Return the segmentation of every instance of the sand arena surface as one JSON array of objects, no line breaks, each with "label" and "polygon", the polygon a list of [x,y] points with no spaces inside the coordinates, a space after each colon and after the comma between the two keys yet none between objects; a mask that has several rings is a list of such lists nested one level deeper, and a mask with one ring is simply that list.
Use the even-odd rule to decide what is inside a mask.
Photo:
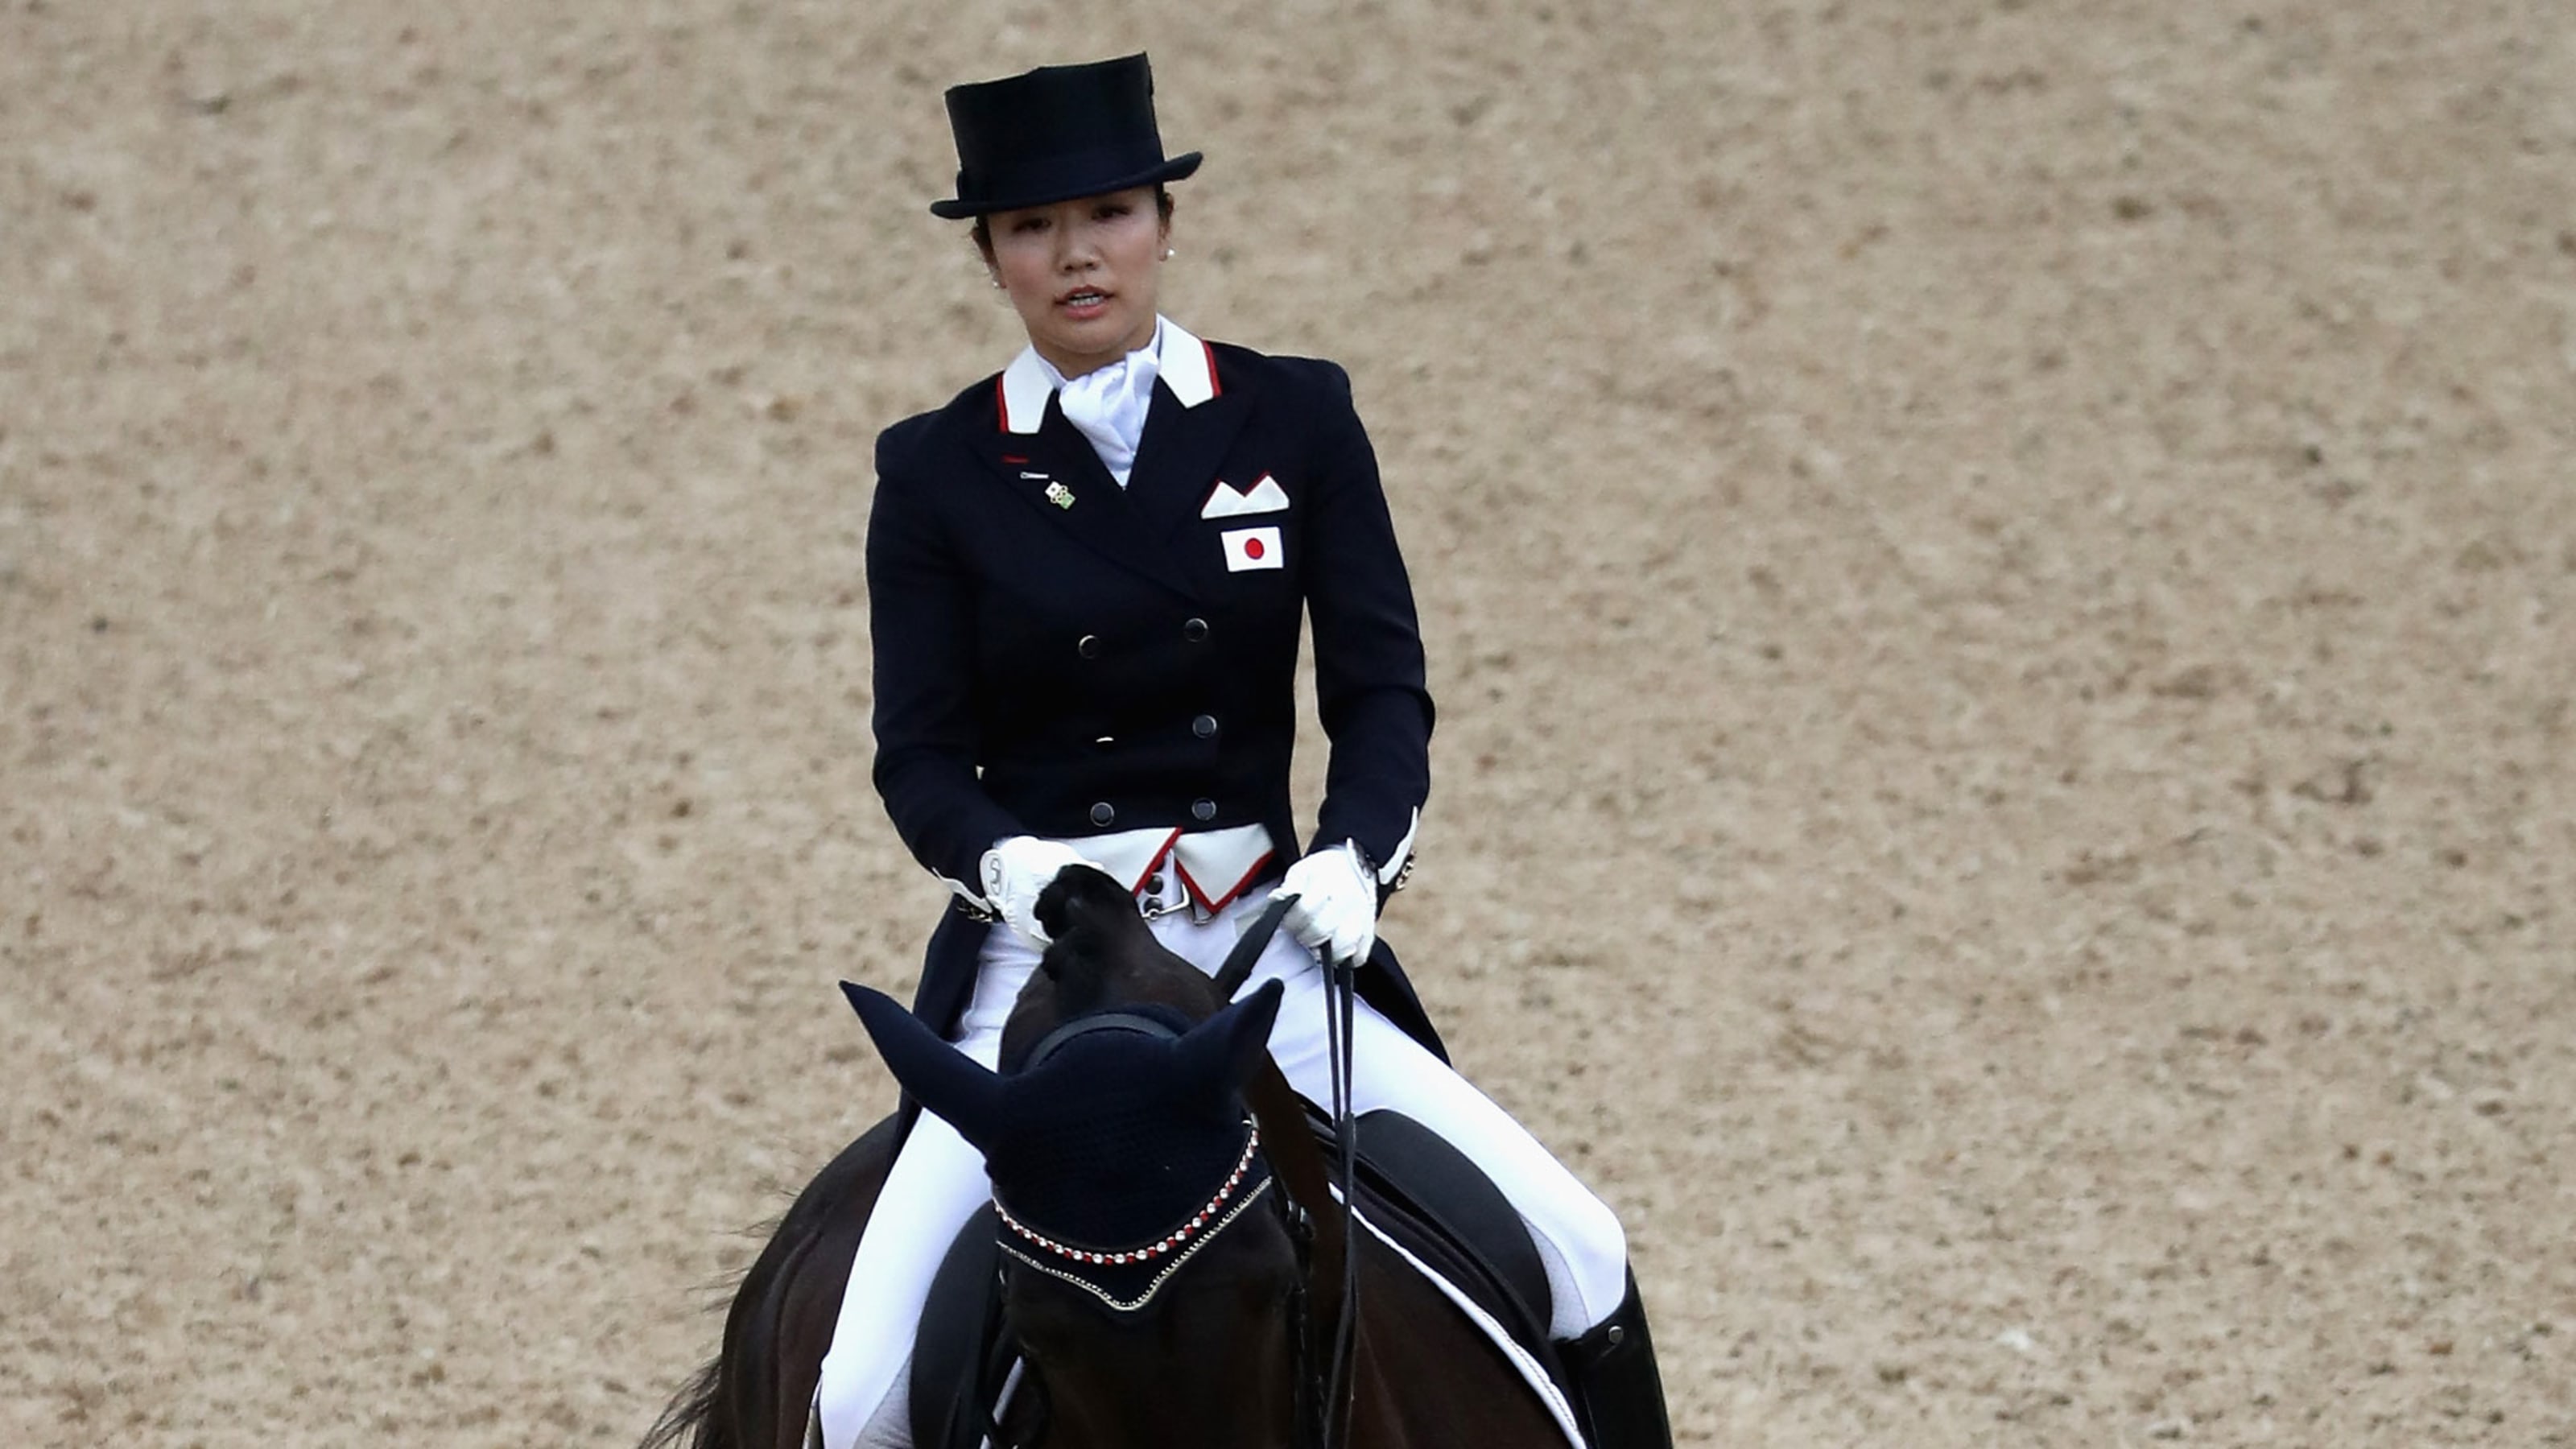
[{"label": "sand arena surface", "polygon": [[2556,0],[2168,5],[2136,0],[1149,4],[1086,22],[1038,5],[0,0],[0,1442],[61,1447],[629,1444],[716,1337],[703,1305],[789,1190],[892,1098],[833,980],[907,988],[940,893],[901,852],[870,791],[862,543],[873,432],[1002,365],[1017,336],[958,233],[921,210],[949,182],[942,85],[1150,44],[1169,138],[1211,158],[1182,194],[1167,310],[1206,336],[1337,357],[1353,370],[1414,566],[1442,715],[1422,869],[1387,921],[1467,1068],[1598,1184],[1630,1223],[1683,1439],[1695,1445],[2567,1444],[2576,1422],[2576,23]]}]

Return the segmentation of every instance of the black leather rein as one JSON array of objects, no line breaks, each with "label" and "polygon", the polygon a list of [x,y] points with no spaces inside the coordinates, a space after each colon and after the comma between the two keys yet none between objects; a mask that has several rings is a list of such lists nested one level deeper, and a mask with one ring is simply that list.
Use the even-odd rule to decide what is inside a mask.
[{"label": "black leather rein", "polygon": [[[1312,1228],[1301,1209],[1291,1213],[1291,1227],[1298,1235],[1300,1269],[1295,1311],[1298,1329],[1301,1443],[1332,1449],[1348,1440],[1358,1296],[1355,1205],[1356,1137],[1353,1104],[1353,1041],[1357,962],[1327,960],[1322,963],[1328,981],[1327,1030],[1332,1076],[1332,1117],[1336,1140],[1336,1163],[1343,1231],[1343,1292],[1328,1351],[1319,1357],[1309,1344],[1313,1328],[1308,1310]],[[1238,939],[1213,980],[1221,1001],[1231,1001],[1244,985],[1297,897],[1276,894]]]}]

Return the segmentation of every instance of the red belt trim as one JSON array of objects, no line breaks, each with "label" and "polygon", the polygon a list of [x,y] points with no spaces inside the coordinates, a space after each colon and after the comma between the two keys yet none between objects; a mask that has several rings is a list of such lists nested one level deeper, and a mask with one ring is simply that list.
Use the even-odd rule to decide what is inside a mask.
[{"label": "red belt trim", "polygon": [[1177,841],[1183,832],[1176,826],[1144,867],[1144,873],[1134,881],[1126,883],[1131,895],[1141,889],[1145,878],[1164,865],[1171,856]]},{"label": "red belt trim", "polygon": [[1244,892],[1261,874],[1275,856],[1275,848],[1261,855],[1240,879],[1220,894],[1212,897],[1195,880],[1185,868],[1175,861],[1174,867],[1185,887],[1202,908],[1211,911],[1221,910]]}]

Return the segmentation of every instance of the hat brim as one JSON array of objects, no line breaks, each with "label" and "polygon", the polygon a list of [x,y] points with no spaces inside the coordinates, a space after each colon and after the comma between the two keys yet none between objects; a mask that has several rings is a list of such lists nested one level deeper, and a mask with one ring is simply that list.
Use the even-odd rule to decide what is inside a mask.
[{"label": "hat brim", "polygon": [[930,203],[931,213],[943,219],[969,219],[998,212],[1045,205],[1186,179],[1197,171],[1204,156],[1196,151],[1168,159],[1156,167],[1130,175],[1104,180],[1086,180],[1057,189],[1040,190],[1029,194],[971,200],[948,199]]}]

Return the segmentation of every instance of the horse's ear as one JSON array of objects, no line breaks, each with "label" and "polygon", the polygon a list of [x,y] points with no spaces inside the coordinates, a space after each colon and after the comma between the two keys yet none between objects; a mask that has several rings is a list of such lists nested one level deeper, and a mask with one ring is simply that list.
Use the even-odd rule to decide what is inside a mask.
[{"label": "horse's ear", "polygon": [[1179,1080],[1212,1091],[1238,1091],[1262,1062],[1284,992],[1284,984],[1274,979],[1246,998],[1230,1006],[1190,1030],[1174,1048]]},{"label": "horse's ear", "polygon": [[841,986],[893,1076],[927,1109],[949,1123],[967,1142],[988,1153],[1005,1119],[1001,1101],[1001,1078],[938,1037],[931,1028],[893,999],[866,987],[844,981]]}]

